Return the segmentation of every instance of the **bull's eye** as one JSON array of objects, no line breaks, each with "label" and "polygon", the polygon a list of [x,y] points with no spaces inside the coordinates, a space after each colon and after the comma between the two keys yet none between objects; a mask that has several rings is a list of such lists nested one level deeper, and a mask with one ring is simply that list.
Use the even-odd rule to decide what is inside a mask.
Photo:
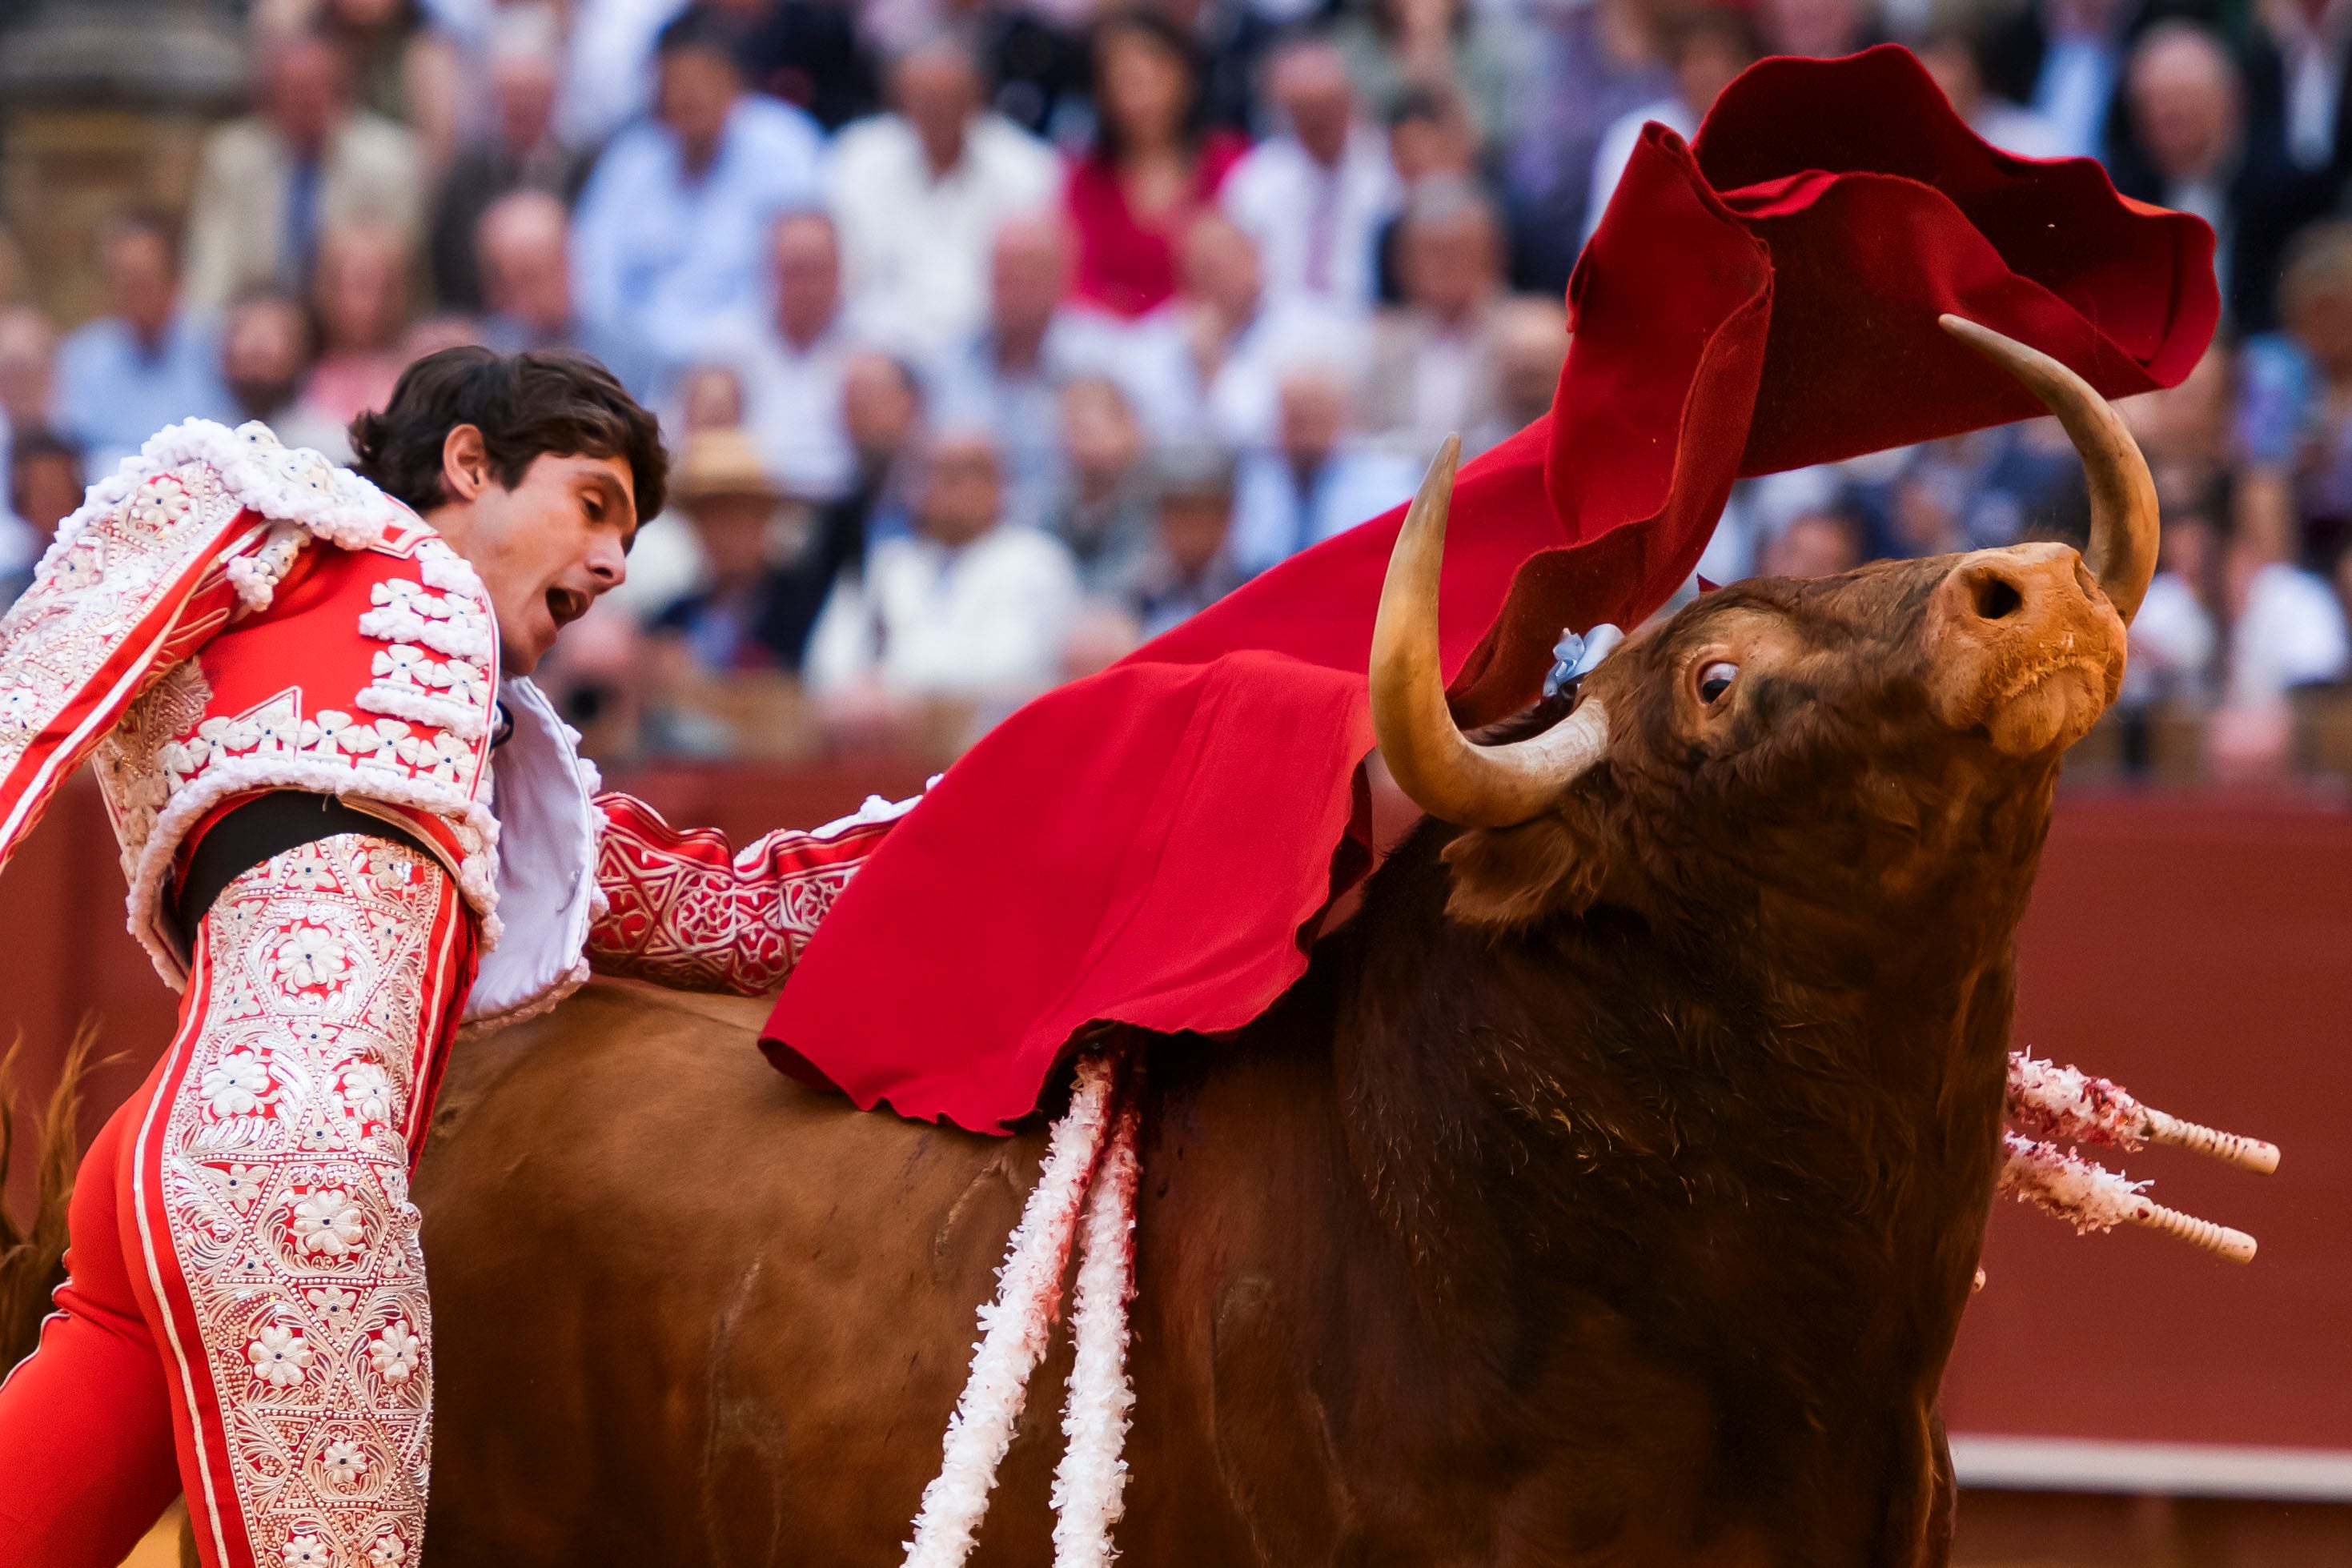
[{"label": "bull's eye", "polygon": [[1720,698],[1733,683],[1738,673],[1738,665],[1727,662],[1716,662],[1706,666],[1701,673],[1697,689],[1702,701],[1711,705]]}]

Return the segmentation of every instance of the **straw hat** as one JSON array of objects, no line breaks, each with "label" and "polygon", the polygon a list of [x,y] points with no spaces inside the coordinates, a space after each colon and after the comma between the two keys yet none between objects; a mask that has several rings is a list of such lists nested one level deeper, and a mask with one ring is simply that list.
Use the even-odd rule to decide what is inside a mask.
[{"label": "straw hat", "polygon": [[699,430],[688,435],[672,486],[673,494],[683,503],[722,497],[746,497],[782,500],[785,492],[766,468],[750,437],[739,427]]}]

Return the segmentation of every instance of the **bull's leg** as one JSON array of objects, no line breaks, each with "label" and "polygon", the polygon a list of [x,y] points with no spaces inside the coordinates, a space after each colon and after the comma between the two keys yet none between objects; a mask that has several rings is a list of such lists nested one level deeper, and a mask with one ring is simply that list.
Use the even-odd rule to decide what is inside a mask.
[{"label": "bull's leg", "polygon": [[163,1356],[196,1542],[206,1568],[413,1565],[422,1540],[430,1444],[429,1316],[415,1210],[408,1200],[409,1157],[471,944],[455,884],[436,862],[405,844],[345,834],[284,852],[231,881],[201,924],[181,1026],[130,1153],[127,1206],[133,1280]]}]

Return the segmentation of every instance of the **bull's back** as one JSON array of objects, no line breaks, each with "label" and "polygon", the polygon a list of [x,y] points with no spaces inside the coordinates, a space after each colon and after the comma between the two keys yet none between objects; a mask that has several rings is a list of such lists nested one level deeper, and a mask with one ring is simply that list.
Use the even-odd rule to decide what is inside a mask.
[{"label": "bull's back", "polygon": [[[752,1049],[764,1006],[598,981],[547,1018],[459,1049],[417,1184],[434,1306],[438,1414],[430,1552],[436,1564],[895,1563],[966,1369],[974,1316],[1036,1167],[1032,1141],[981,1138],[857,1112],[776,1074]],[[990,1556],[1041,1561],[1052,1398],[1042,1383],[1000,1491]]]}]

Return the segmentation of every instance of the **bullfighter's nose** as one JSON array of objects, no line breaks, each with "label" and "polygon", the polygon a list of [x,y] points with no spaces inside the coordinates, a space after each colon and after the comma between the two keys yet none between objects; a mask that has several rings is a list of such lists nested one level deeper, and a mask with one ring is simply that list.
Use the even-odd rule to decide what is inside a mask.
[{"label": "bullfighter's nose", "polygon": [[1937,704],[1957,727],[1986,727],[2000,748],[2018,755],[2071,743],[2093,725],[2120,684],[2126,643],[2122,621],[2075,549],[2060,543],[2037,543],[1972,553],[1956,561],[1930,601],[1927,630]]}]

